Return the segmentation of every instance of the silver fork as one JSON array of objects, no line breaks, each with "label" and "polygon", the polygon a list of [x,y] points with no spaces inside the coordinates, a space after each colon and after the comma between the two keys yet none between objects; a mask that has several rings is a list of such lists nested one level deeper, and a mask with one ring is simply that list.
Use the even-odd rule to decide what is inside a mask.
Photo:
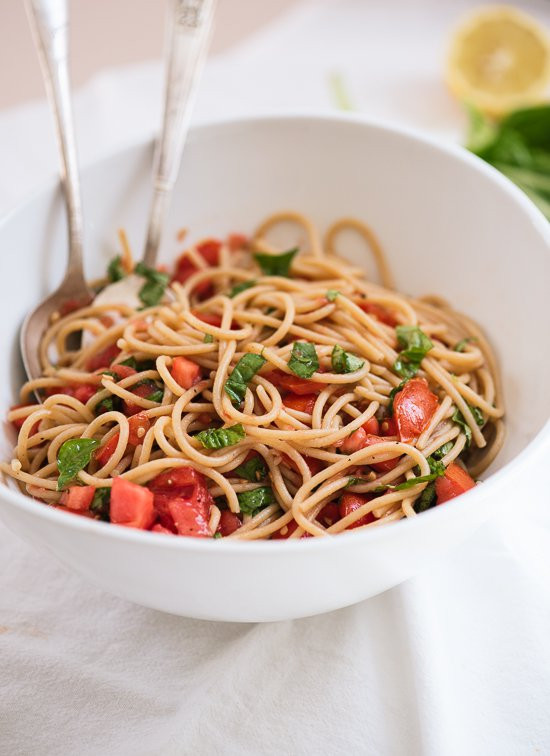
[{"label": "silver fork", "polygon": [[93,297],[84,277],[82,258],[83,230],[80,187],[71,100],[68,67],[68,13],[66,0],[26,0],[26,8],[39,56],[48,98],[55,122],[60,159],[60,176],[66,205],[69,249],[66,273],[60,286],[26,317],[20,333],[20,346],[25,369],[30,379],[39,377],[42,371],[39,354],[40,341],[54,313],[59,311],[61,306],[69,300],[74,300],[82,306],[89,303]]}]

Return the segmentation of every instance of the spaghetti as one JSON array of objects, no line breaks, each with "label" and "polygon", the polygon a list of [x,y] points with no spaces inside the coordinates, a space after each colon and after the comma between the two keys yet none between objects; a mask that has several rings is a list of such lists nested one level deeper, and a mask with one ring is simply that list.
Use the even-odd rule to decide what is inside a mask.
[{"label": "spaghetti", "polygon": [[[95,304],[61,315],[51,323],[41,342],[43,376],[22,386],[20,403],[7,417],[19,430],[13,460],[0,466],[28,494],[48,504],[91,517],[164,533],[252,540],[322,536],[374,527],[416,514],[468,490],[497,454],[504,436],[502,397],[495,359],[480,327],[436,297],[414,299],[396,292],[383,252],[373,232],[360,222],[346,218],[330,227],[323,244],[309,219],[293,212],[270,216],[250,239],[234,234],[224,243],[209,238],[187,249],[177,261],[174,277],[137,265],[134,272],[144,277],[140,296],[147,306],[138,310],[123,304]],[[375,260],[382,286],[373,283],[338,254],[342,230],[362,236]],[[299,249],[278,250],[268,241],[280,225],[291,223],[303,238]],[[108,268],[113,281],[132,269],[126,249],[123,266],[114,261]],[[71,336],[84,333],[79,349],[70,350]],[[29,404],[34,391],[41,396],[41,404]]]}]

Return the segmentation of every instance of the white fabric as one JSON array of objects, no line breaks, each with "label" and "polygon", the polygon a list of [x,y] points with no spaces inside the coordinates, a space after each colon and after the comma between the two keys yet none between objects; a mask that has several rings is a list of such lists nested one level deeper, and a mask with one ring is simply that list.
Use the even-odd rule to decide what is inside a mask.
[{"label": "white fabric", "polygon": [[[549,584],[550,524],[549,501],[524,501],[517,491],[517,506],[484,526],[470,541],[411,581],[365,603],[316,618],[264,625],[230,625],[182,619],[138,607],[103,593],[66,571],[51,556],[37,553],[0,525],[0,754],[360,754],[452,756],[550,754],[550,593]],[[198,106],[197,119],[249,113],[332,108],[326,80],[331,69],[343,73],[356,106],[371,114],[429,128],[438,137],[459,139],[463,125],[458,108],[446,94],[439,77],[445,38],[461,9],[474,3],[364,2],[348,0],[323,0],[302,5],[236,50],[210,62]],[[156,63],[101,75],[76,97],[79,139],[83,163],[116,147],[154,133],[160,104],[160,66]],[[44,103],[0,114],[0,212],[4,212],[56,169],[52,133]],[[548,21],[550,11],[540,2],[526,5]]]}]

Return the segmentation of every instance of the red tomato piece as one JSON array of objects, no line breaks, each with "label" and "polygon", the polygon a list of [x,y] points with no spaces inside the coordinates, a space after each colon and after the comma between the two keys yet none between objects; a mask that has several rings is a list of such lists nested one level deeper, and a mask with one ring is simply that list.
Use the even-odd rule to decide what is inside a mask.
[{"label": "red tomato piece", "polygon": [[208,520],[200,509],[193,505],[192,501],[185,499],[172,498],[168,503],[168,509],[176,528],[178,534],[183,536],[200,537],[211,537],[212,535],[209,527]]},{"label": "red tomato piece", "polygon": [[178,356],[173,359],[171,370],[171,374],[175,381],[184,389],[189,389],[201,380],[201,370],[198,364],[182,356]]},{"label": "red tomato piece", "polygon": [[103,368],[108,368],[120,353],[120,350],[116,344],[112,344],[96,354],[91,356],[86,363],[85,367],[89,372],[93,372]]},{"label": "red tomato piece", "polygon": [[235,251],[247,246],[248,241],[248,237],[246,235],[239,233],[232,233],[228,235],[227,244],[231,251]]},{"label": "red tomato piece", "polygon": [[264,377],[270,381],[277,387],[301,396],[311,394],[318,394],[325,388],[324,384],[307,379],[303,379],[291,374],[284,373],[282,370],[276,369],[265,374]]},{"label": "red tomato piece", "polygon": [[[325,465],[322,460],[304,455],[303,459],[308,467],[312,476],[316,475],[319,472],[323,469]],[[283,453],[282,458],[286,465],[299,472],[298,467],[294,462],[287,454]]]},{"label": "red tomato piece", "polygon": [[120,434],[116,433],[104,444],[97,449],[94,453],[95,459],[102,467],[109,461],[115,450],[119,440]]},{"label": "red tomato piece", "polygon": [[62,494],[60,501],[61,504],[69,509],[79,511],[88,511],[91,504],[96,490],[94,486],[79,486],[75,485],[72,486]]},{"label": "red tomato piece", "polygon": [[374,416],[364,423],[362,427],[368,435],[369,434],[378,435],[380,431],[378,419]]},{"label": "red tomato piece", "polygon": [[[391,459],[370,464],[369,466],[375,470],[383,473],[388,472],[395,468],[400,461],[400,457],[396,457]],[[388,442],[385,438],[367,433],[363,448],[374,445]]]},{"label": "red tomato piece", "polygon": [[120,364],[110,366],[109,370],[115,373],[117,377],[121,380],[137,373],[135,369],[129,366]]},{"label": "red tomato piece", "polygon": [[428,425],[438,407],[438,398],[429,388],[427,381],[423,378],[411,378],[405,385],[401,391],[396,394],[393,405],[400,440],[405,443],[409,443],[417,439],[422,432]]},{"label": "red tomato piece", "polygon": [[285,407],[310,414],[312,413],[318,396],[314,394],[307,394],[303,395],[295,394],[289,394],[284,398],[283,403]]},{"label": "red tomato piece", "polygon": [[340,508],[338,502],[330,502],[324,506],[318,514],[316,519],[324,526],[328,528],[336,522],[341,519]]},{"label": "red tomato piece", "polygon": [[[221,246],[221,242],[217,240],[211,239],[203,242],[197,246],[197,251],[203,258],[209,266],[216,266],[219,262],[219,254]],[[193,274],[197,272],[198,268],[188,256],[184,255],[176,262],[176,269],[172,280],[181,283],[185,283]],[[196,285],[194,291],[200,297],[206,297],[212,290],[211,281],[205,280]]]},{"label": "red tomato piece", "polygon": [[381,305],[374,302],[367,301],[358,302],[360,308],[364,311],[378,320],[392,327],[398,326],[398,321],[388,309]]},{"label": "red tomato piece", "polygon": [[98,387],[92,384],[81,384],[74,387],[74,394],[73,394],[76,399],[84,404],[86,404],[89,399],[94,396],[97,391]]},{"label": "red tomato piece", "polygon": [[475,486],[475,482],[468,473],[459,465],[455,463],[451,463],[447,468],[444,476],[437,478],[435,482],[435,489],[437,496],[437,505],[441,504],[467,491]]},{"label": "red tomato piece", "polygon": [[129,527],[141,529],[150,529],[155,519],[155,511],[153,501],[153,494],[148,488],[141,486],[119,477],[115,477],[111,488],[110,511],[110,518],[111,522]]},{"label": "red tomato piece", "polygon": [[[142,384],[140,385],[134,386],[129,390],[138,397],[146,398],[152,394],[155,390],[153,386],[149,384]],[[129,401],[123,401],[123,411],[125,415],[129,417],[136,414],[144,411],[144,407]]]},{"label": "red tomato piece", "polygon": [[395,419],[392,415],[392,417],[388,417],[383,420],[380,426],[380,432],[382,436],[397,436],[398,434],[397,424]]},{"label": "red tomato piece", "polygon": [[[287,525],[282,528],[271,535],[271,540],[288,539],[297,528],[298,526],[295,520],[291,520]],[[310,533],[304,532],[300,537],[301,539],[304,538],[312,537]]]},{"label": "red tomato piece", "polygon": [[145,436],[151,425],[150,420],[144,412],[140,412],[128,418],[129,420],[129,436],[128,443],[134,446],[138,446],[142,443]]},{"label": "red tomato piece", "polygon": [[231,534],[241,527],[242,523],[238,515],[228,510],[222,510],[217,532],[221,533],[221,535],[225,537]]},{"label": "red tomato piece", "polygon": [[[343,518],[358,509],[366,503],[372,500],[374,497],[368,494],[345,493],[340,497],[339,508],[340,518]],[[369,524],[375,520],[374,514],[369,512],[358,520],[347,527],[348,530]]]},{"label": "red tomato piece", "polygon": [[[12,420],[11,423],[17,430],[21,429],[23,424],[27,417],[23,417]],[[36,406],[32,404],[18,404],[10,407],[10,411],[13,410],[25,407]],[[30,435],[36,432],[33,426]],[[34,426],[37,427],[38,423]]]},{"label": "red tomato piece", "polygon": [[152,526],[151,531],[152,532],[161,533],[173,536],[175,533],[167,528],[163,527],[159,522]]},{"label": "red tomato piece", "polygon": [[[149,481],[148,486],[154,494],[154,504],[161,524],[170,529],[177,527],[169,504],[174,500],[187,502],[207,523],[210,512],[210,508],[214,503],[212,496],[208,490],[205,477],[191,467],[177,467],[162,473]],[[186,513],[180,511],[182,522],[186,521]]]},{"label": "red tomato piece", "polygon": [[200,312],[195,310],[191,310],[191,314],[192,314],[198,319],[202,321],[215,327],[221,327],[222,319],[219,315]]},{"label": "red tomato piece", "polygon": [[344,454],[350,454],[364,447],[367,434],[363,427],[360,427],[346,438],[341,441],[336,443],[336,446],[339,446]]}]

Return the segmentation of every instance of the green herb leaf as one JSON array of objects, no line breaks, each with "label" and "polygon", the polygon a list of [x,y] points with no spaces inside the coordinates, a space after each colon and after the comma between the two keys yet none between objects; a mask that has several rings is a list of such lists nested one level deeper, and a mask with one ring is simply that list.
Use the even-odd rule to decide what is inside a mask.
[{"label": "green herb leaf", "polygon": [[350,476],[346,484],[345,488],[350,488],[348,487],[364,484],[368,482],[366,479],[360,477],[356,477]]},{"label": "green herb leaf", "polygon": [[288,364],[289,369],[296,375],[304,379],[308,379],[319,369],[319,363],[317,354],[314,345],[304,342],[294,342],[292,352]]},{"label": "green herb leaf", "polygon": [[393,405],[396,394],[401,391],[407,382],[407,378],[406,380],[401,381],[399,385],[391,390],[389,396],[388,413],[390,417],[393,416]]},{"label": "green herb leaf", "polygon": [[453,442],[449,441],[433,452],[432,457],[437,460],[441,459],[449,453],[453,447]]},{"label": "green herb leaf", "polygon": [[110,521],[110,501],[111,489],[106,487],[101,488],[97,488],[90,506],[90,511],[100,519],[104,521]]},{"label": "green herb leaf", "polygon": [[453,348],[454,351],[459,352],[464,352],[467,344],[473,342],[477,341],[477,339],[472,337],[467,337],[457,342]]},{"label": "green herb leaf", "polygon": [[278,276],[289,277],[289,272],[291,264],[295,256],[299,252],[298,248],[294,248],[286,252],[279,254],[254,253],[254,258],[261,269],[263,274],[269,276]]},{"label": "green herb leaf", "polygon": [[195,438],[199,440],[203,447],[210,449],[218,449],[234,445],[245,437],[245,432],[242,424],[237,424],[228,428],[212,429],[203,430],[196,434]]},{"label": "green herb leaf", "polygon": [[58,453],[57,464],[59,472],[59,476],[57,484],[57,490],[59,491],[66,487],[76,476],[80,470],[84,469],[89,464],[94,449],[99,446],[99,441],[88,438],[80,438],[78,439],[69,439],[62,444]]},{"label": "green herb leaf", "polygon": [[337,297],[340,293],[338,290],[335,290],[331,289],[326,292],[326,297],[328,301],[333,302],[335,301]]},{"label": "green herb leaf", "polygon": [[276,503],[276,499],[273,492],[272,488],[268,486],[263,486],[250,491],[242,492],[237,494],[241,511],[244,514],[254,515],[269,505]]},{"label": "green herb leaf", "polygon": [[163,401],[162,400],[164,395],[164,390],[157,388],[154,391],[146,397],[146,399],[155,402],[159,403]]},{"label": "green herb leaf", "polygon": [[413,508],[418,513],[425,511],[435,505],[437,497],[435,489],[435,485],[432,481],[426,487],[414,503]]},{"label": "green herb leaf", "polygon": [[256,285],[257,281],[255,280],[251,280],[249,281],[244,281],[235,285],[230,291],[228,295],[231,298],[235,297],[238,294]]},{"label": "green herb leaf", "polygon": [[215,532],[213,536],[214,539],[219,539],[223,537],[221,533],[222,532]]},{"label": "green herb leaf", "polygon": [[[120,398],[113,395],[109,395],[102,400],[97,404],[95,408],[95,412],[96,416],[105,412],[111,411],[118,410],[120,406]],[[100,391],[104,389],[101,387]]]},{"label": "green herb leaf", "polygon": [[399,325],[395,328],[397,338],[403,349],[394,363],[393,368],[400,376],[409,379],[415,376],[425,355],[433,348],[433,344],[426,334],[422,330],[416,326]]},{"label": "green herb leaf", "polygon": [[137,364],[136,359],[132,356],[125,360],[120,363],[122,365],[130,367],[136,370],[137,370]]},{"label": "green herb leaf", "polygon": [[346,352],[343,348],[338,345],[335,345],[332,352],[331,359],[333,371],[340,374],[355,372],[362,368],[364,364],[364,360],[351,353]]},{"label": "green herb leaf", "polygon": [[157,305],[161,300],[164,294],[166,287],[170,280],[170,275],[145,265],[142,261],[135,266],[135,273],[144,277],[147,280],[140,290],[138,296],[145,306],[149,307]]},{"label": "green herb leaf", "polygon": [[433,456],[427,458],[431,473],[436,475],[438,477],[445,475],[446,468],[444,464]]},{"label": "green herb leaf", "polygon": [[399,484],[395,485],[388,484],[379,486],[375,489],[375,492],[381,492],[387,490],[395,491],[406,490],[421,483],[430,482],[445,475],[446,468],[443,463],[430,456],[427,459],[431,472],[432,473],[426,475],[413,477]]},{"label": "green herb leaf", "polygon": [[214,342],[214,338],[212,334],[205,334],[203,341],[205,343],[212,343]]},{"label": "green herb leaf", "polygon": [[262,457],[252,457],[252,458],[244,462],[232,471],[232,473],[251,482],[258,482],[266,478],[267,472],[267,468]]},{"label": "green herb leaf", "polygon": [[247,387],[250,381],[266,362],[265,358],[257,354],[248,353],[241,357],[224,385],[224,389],[230,398],[232,403],[235,407],[239,407],[245,396]]},{"label": "green herb leaf", "polygon": [[[462,428],[462,432],[466,435],[466,446],[469,447],[472,439],[472,433],[470,427],[466,422],[464,417],[458,408],[457,408],[452,416],[452,420]],[[484,424],[484,419],[480,409],[468,404],[468,406],[473,415],[477,425],[481,428]]]},{"label": "green herb leaf", "polygon": [[109,264],[107,270],[107,276],[110,282],[113,283],[120,280],[125,277],[126,273],[122,265],[121,256],[116,256]]}]

